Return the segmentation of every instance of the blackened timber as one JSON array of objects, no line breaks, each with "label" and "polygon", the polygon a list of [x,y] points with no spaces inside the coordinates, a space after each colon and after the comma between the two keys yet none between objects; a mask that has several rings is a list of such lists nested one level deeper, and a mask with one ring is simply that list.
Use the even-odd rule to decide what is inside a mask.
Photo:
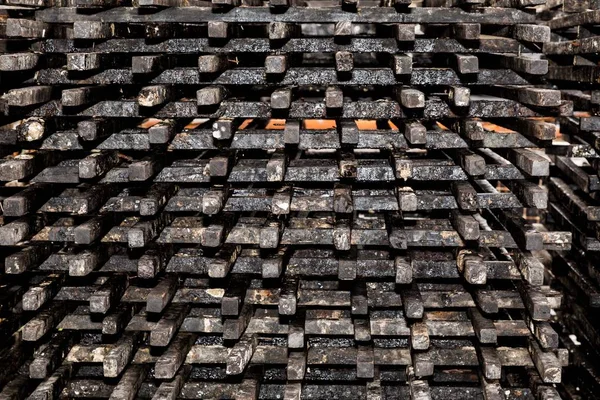
[{"label": "blackened timber", "polygon": [[454,227],[464,240],[477,240],[479,237],[479,225],[477,221],[470,215],[461,214],[461,213],[457,211],[453,211],[452,216],[452,222]]},{"label": "blackened timber", "polygon": [[23,296],[22,301],[23,310],[29,311],[33,311],[37,310],[52,299],[58,292],[62,283],[63,283],[65,278],[64,274],[51,274],[39,283],[39,285],[30,287]]},{"label": "blackened timber", "polygon": [[54,160],[49,153],[29,154],[25,153],[14,156],[5,157],[0,164],[0,180],[4,181],[21,180],[30,177],[41,170]]},{"label": "blackened timber", "polygon": [[227,358],[226,374],[231,375],[238,375],[242,373],[253,356],[257,343],[257,339],[255,335],[247,334],[243,336],[231,350]]},{"label": "blackened timber", "polygon": [[542,59],[526,54],[521,55],[507,54],[493,54],[491,59],[497,61],[502,66],[511,70],[532,75],[544,75],[548,74],[549,68],[548,60]]},{"label": "blackened timber", "polygon": [[237,274],[232,276],[228,286],[221,300],[221,315],[226,316],[237,316],[244,300],[244,296],[246,292],[247,278]]},{"label": "blackened timber", "polygon": [[422,322],[413,322],[410,327],[411,347],[416,350],[427,350],[430,345],[430,340],[427,325]]},{"label": "blackened timber", "polygon": [[37,65],[40,58],[39,54],[33,53],[18,53],[16,54],[4,54],[0,56],[0,71],[16,71],[29,70],[34,69]]},{"label": "blackened timber", "polygon": [[179,333],[164,353],[160,356],[156,362],[154,375],[158,379],[173,379],[185,360],[185,358],[191,347],[195,338],[194,334],[187,334]]},{"label": "blackened timber", "polygon": [[544,266],[541,261],[534,256],[529,252],[525,252],[521,253],[518,253],[516,258],[518,266],[525,279],[529,282],[530,285],[537,286],[542,285],[544,281]]},{"label": "blackened timber", "polygon": [[90,312],[96,313],[105,314],[118,303],[125,291],[129,283],[126,275],[114,274],[90,297]]},{"label": "blackened timber", "polygon": [[142,88],[138,95],[138,104],[143,107],[154,107],[162,104],[170,100],[172,96],[172,90],[170,86],[166,85],[154,85],[152,86],[147,86]]},{"label": "blackened timber", "polygon": [[544,241],[541,233],[539,232],[530,224],[525,223],[519,215],[511,211],[502,211],[498,214],[508,230],[515,238],[519,244],[525,250],[539,250],[543,249]]},{"label": "blackened timber", "polygon": [[43,220],[40,216],[34,215],[26,216],[0,226],[0,246],[13,246],[37,232],[44,224]]},{"label": "blackened timber", "polygon": [[228,340],[238,340],[242,335],[249,323],[252,316],[253,307],[246,303],[242,308],[238,317],[234,318],[225,319],[223,323],[223,339]]},{"label": "blackened timber", "polygon": [[76,39],[107,39],[113,37],[115,32],[113,25],[112,30],[110,24],[102,21],[83,21],[79,19],[73,22],[73,37]]},{"label": "blackened timber", "polygon": [[100,118],[92,118],[94,119],[80,121],[77,125],[77,132],[79,136],[84,140],[89,141],[93,141],[108,136],[113,133],[116,127],[114,121]]},{"label": "blackened timber", "polygon": [[135,333],[133,334],[126,334],[122,336],[108,352],[105,356],[102,362],[103,366],[103,375],[106,377],[119,377],[131,360],[139,344],[139,335]]},{"label": "blackened timber", "polygon": [[556,166],[582,190],[586,193],[594,192],[600,190],[600,181],[597,174],[590,174],[572,159],[567,157],[557,156],[556,159]]},{"label": "blackened timber", "polygon": [[37,387],[30,395],[28,399],[34,400],[52,398],[58,397],[71,376],[73,367],[69,364],[66,364],[59,367],[51,376],[47,378],[41,383]]},{"label": "blackened timber", "polygon": [[169,276],[162,279],[157,286],[156,285],[148,295],[147,304],[146,308],[150,312],[159,313],[163,311],[174,295],[178,285],[178,278],[174,276]]},{"label": "blackened timber", "polygon": [[101,152],[99,153],[93,153],[79,161],[79,177],[83,179],[92,179],[103,175],[118,164],[120,160],[115,152]]},{"label": "blackened timber", "polygon": [[73,229],[74,242],[77,244],[90,244],[99,239],[107,232],[109,228],[109,224],[112,222],[110,216],[102,216],[93,218],[79,225]]},{"label": "blackened timber", "polygon": [[175,377],[171,380],[164,381],[162,382],[152,398],[152,400],[170,400],[175,398],[181,391],[183,387],[185,381],[189,375],[191,371],[191,366],[187,365],[180,368]]},{"label": "blackened timber", "polygon": [[83,215],[92,213],[100,207],[109,197],[116,188],[110,185],[95,185],[90,187],[81,186],[76,188],[70,188],[66,189],[58,196],[50,198],[39,210],[51,213],[61,213],[65,212]]},{"label": "blackened timber", "polygon": [[[111,39],[104,42],[95,43],[93,54],[104,54],[114,52],[158,53],[167,51],[171,48],[177,48],[179,53],[185,54],[203,52],[215,53],[219,56],[223,53],[229,53],[233,51],[244,53],[248,52],[271,53],[271,48],[268,39],[258,38],[232,38],[225,44],[221,46],[212,46],[209,40],[204,38],[187,39],[183,38],[168,38],[161,42],[149,44],[143,39]],[[517,53],[520,49],[525,54],[532,53],[526,48],[520,47],[516,40],[507,38],[485,38],[478,41],[478,46],[468,46],[454,39],[442,38],[431,39],[427,38],[420,38],[414,39],[414,25],[413,27],[413,47],[410,53]],[[333,52],[344,50],[351,52],[363,51],[365,44],[379,49],[383,52],[394,53],[407,51],[393,39],[377,38],[353,38],[346,44],[338,44],[331,38],[320,38],[309,37],[305,38],[292,38],[282,45],[281,50],[287,53]],[[53,53],[88,54],[89,48],[82,48],[75,46],[73,41],[68,39],[47,39],[43,42],[42,49],[47,53]]]},{"label": "blackened timber", "polygon": [[91,71],[99,69],[102,55],[98,53],[67,53],[67,70],[72,71]]},{"label": "blackened timber", "polygon": [[23,340],[36,342],[53,329],[58,324],[65,314],[67,310],[66,305],[60,302],[53,302],[51,305],[40,312],[32,319],[23,326],[22,330]]},{"label": "blackened timber", "polygon": [[34,86],[32,87],[28,87],[13,89],[9,91],[5,96],[8,105],[16,107],[25,107],[45,102],[51,99],[52,92],[52,88],[48,86]]},{"label": "blackened timber", "polygon": [[570,54],[568,55],[595,53],[595,49],[598,45],[600,38],[596,37],[590,37],[588,38],[583,38],[575,41],[553,42],[548,42],[544,44],[543,49],[544,53],[550,55],[559,55]]},{"label": "blackened timber", "polygon": [[423,302],[421,298],[421,294],[418,288],[415,286],[408,289],[401,290],[402,296],[402,300],[405,312],[407,318],[415,319],[419,319],[423,317],[423,313],[424,309]]},{"label": "blackened timber", "polygon": [[529,341],[529,350],[534,363],[544,382],[551,383],[560,382],[561,378],[561,371],[562,369],[554,353],[542,350],[535,340],[531,339]]},{"label": "blackened timber", "polygon": [[[424,6],[408,9],[406,0],[356,4],[355,0],[324,8],[303,0],[275,0],[265,7],[261,0],[133,1],[133,8],[111,0],[76,0],[76,7],[58,7],[50,0],[8,0],[12,4],[38,7],[29,11],[9,7],[2,60],[21,71],[1,71],[8,90],[40,91],[40,99],[0,100],[3,115],[0,201],[6,206],[0,219],[6,273],[15,274],[2,283],[0,336],[10,340],[24,334],[34,355],[32,364],[17,352],[0,355],[8,366],[0,374],[0,383],[18,377],[40,358],[53,360],[19,393],[12,383],[2,395],[29,394],[45,378],[33,397],[66,397],[135,398],[238,398],[409,397],[421,399],[456,397],[517,398],[540,395],[538,387],[558,383],[569,350],[558,348],[563,319],[587,347],[596,330],[570,295],[563,313],[556,283],[575,293],[588,308],[597,305],[599,276],[592,251],[600,249],[593,212],[596,196],[600,90],[569,91],[569,81],[594,79],[595,14],[582,11],[598,2],[552,1],[544,7],[539,0],[425,0]],[[73,377],[56,370],[61,364],[74,367]],[[577,29],[550,28],[557,21]],[[569,48],[582,42],[584,53]]]},{"label": "blackened timber", "polygon": [[157,346],[164,347],[169,345],[183,321],[189,310],[189,305],[180,303],[172,303],[165,311],[161,318],[152,330],[150,334],[150,344],[153,346]]},{"label": "blackened timber", "polygon": [[68,258],[67,264],[69,276],[76,277],[82,277],[88,275],[106,261],[108,254],[105,249],[97,245],[96,247],[82,250],[82,251]]},{"label": "blackened timber", "polygon": [[[214,97],[218,92],[212,92],[207,94],[201,94],[203,102],[207,101],[213,106],[220,104],[220,108],[216,111],[197,108],[197,102],[185,101],[168,103],[154,114],[158,118],[171,118],[177,113],[178,117],[203,118],[225,117],[232,118],[268,118],[272,116],[269,104],[265,102],[238,101],[224,100],[220,97]],[[509,117],[531,117],[544,116],[544,114],[516,101],[498,98],[494,99],[486,99],[472,98],[466,117],[492,118]],[[367,102],[363,101],[351,102],[345,105],[342,111],[341,117],[362,119],[406,118],[406,114],[398,108],[398,103],[394,101],[383,100],[378,102]],[[99,102],[88,108],[78,112],[72,115],[85,117],[138,118],[142,117],[138,103],[132,100],[114,101],[105,100]],[[326,109],[323,103],[300,101],[293,101],[290,106],[288,117],[293,118],[326,118]],[[423,115],[425,119],[456,118],[460,115],[453,112],[446,103],[439,98],[432,97],[425,101]],[[41,106],[25,112],[23,116],[42,117],[62,116],[63,112],[55,100],[51,100]],[[559,106],[556,115],[569,115],[573,112],[569,110],[570,102],[562,101]]]},{"label": "blackened timber", "polygon": [[552,65],[549,68],[548,74],[546,75],[548,79],[560,81],[583,82],[587,82],[592,83],[597,82],[600,77],[600,69],[594,65],[576,65],[572,66]]},{"label": "blackened timber", "polygon": [[571,186],[561,179],[557,177],[551,177],[549,181],[552,193],[559,198],[576,217],[580,218],[584,221],[596,221],[600,220],[600,209],[588,203],[585,198],[574,191]]},{"label": "blackened timber", "polygon": [[509,155],[509,159],[524,172],[530,176],[548,176],[549,172],[549,161],[542,156],[528,149],[512,149]]},{"label": "blackened timber", "polygon": [[34,358],[29,367],[29,377],[33,379],[43,379],[47,377],[60,365],[73,344],[75,340],[75,336],[70,332],[59,332],[53,336],[48,343],[38,349],[34,354]]},{"label": "blackened timber", "polygon": [[102,322],[102,333],[108,335],[115,335],[121,333],[125,328],[134,314],[135,308],[129,304],[123,303],[116,307],[114,311],[105,316]]},{"label": "blackened timber", "polygon": [[123,399],[124,400],[134,400],[148,372],[149,368],[144,365],[131,365],[123,374],[118,384],[114,388],[109,398],[111,400]]},{"label": "blackened timber", "polygon": [[296,313],[297,305],[297,297],[298,279],[293,277],[288,277],[286,276],[284,281],[280,295],[278,307],[279,313],[283,315],[293,315]]},{"label": "blackened timber", "polygon": [[[169,214],[163,213],[151,219],[132,221],[133,223],[126,233],[126,240],[130,248],[143,248],[158,235],[170,221],[171,217]],[[104,239],[107,239],[106,235]]]},{"label": "blackened timber", "polygon": [[506,181],[505,185],[514,193],[524,206],[542,209],[546,209],[548,204],[548,191],[536,184],[526,180],[513,180],[511,181]]},{"label": "blackened timber", "polygon": [[470,183],[461,181],[456,181],[451,184],[452,193],[453,193],[457,201],[457,203],[460,209],[466,211],[473,211],[478,208],[478,195],[474,188],[472,187]]},{"label": "blackened timber", "polygon": [[485,284],[487,280],[487,268],[484,262],[477,254],[473,254],[468,250],[462,250],[457,253],[457,266],[459,271],[463,276],[465,280],[471,284],[478,285]]},{"label": "blackened timber", "polygon": [[176,124],[174,120],[164,120],[154,125],[148,129],[148,139],[149,143],[156,144],[162,144],[170,142],[176,133]]},{"label": "blackened timber", "polygon": [[476,55],[470,55],[456,54],[454,62],[455,62],[458,73],[464,75],[478,74],[479,70],[479,61]]},{"label": "blackened timber", "polygon": [[148,74],[157,72],[162,70],[168,66],[168,58],[163,55],[152,55],[148,56],[133,56],[132,59],[131,69],[132,73],[137,74]]},{"label": "blackened timber", "polygon": [[348,14],[339,9],[292,8],[283,14],[271,14],[269,8],[235,8],[225,15],[213,14],[210,8],[203,7],[193,8],[171,8],[159,13],[149,14],[138,14],[135,8],[122,7],[87,15],[75,14],[76,9],[72,7],[61,7],[59,8],[49,8],[38,12],[37,17],[41,21],[51,23],[66,23],[78,21],[104,21],[108,23],[123,22],[131,23],[140,22],[171,22],[175,20],[181,23],[196,23],[200,21],[246,22],[267,23],[272,21],[291,22],[336,22],[350,19],[356,23],[449,23],[458,22],[489,23],[501,25],[511,25],[517,23],[526,23],[534,21],[534,17],[522,11],[511,9],[486,9],[486,12],[480,14],[466,12],[458,8],[449,9],[440,14],[436,8],[419,8],[408,14],[395,13],[392,8],[384,7],[370,8],[359,14]]},{"label": "blackened timber", "polygon": [[100,100],[104,97],[103,94],[106,90],[100,86],[89,86],[87,87],[83,87],[63,90],[61,94],[61,103],[63,107],[78,107],[90,104]]},{"label": "blackened timber", "polygon": [[137,277],[144,279],[151,279],[157,276],[161,272],[166,269],[167,264],[173,254],[173,250],[169,245],[156,250],[154,249],[147,250],[137,261]]}]

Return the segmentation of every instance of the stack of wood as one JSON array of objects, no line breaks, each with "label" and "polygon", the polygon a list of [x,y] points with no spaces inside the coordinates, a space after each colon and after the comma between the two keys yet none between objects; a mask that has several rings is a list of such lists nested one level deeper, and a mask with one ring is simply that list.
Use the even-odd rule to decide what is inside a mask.
[{"label": "stack of wood", "polygon": [[[339,1],[269,0],[0,0],[0,204],[0,340],[0,400],[11,399],[339,399],[571,399],[600,390],[590,353],[600,342],[592,312],[600,303],[598,204],[600,131],[599,38],[600,8],[597,0],[345,0]],[[577,362],[568,368],[570,350]]]},{"label": "stack of wood", "polygon": [[563,308],[559,314],[557,330],[562,341],[571,353],[571,363],[563,389],[565,398],[597,399],[600,388],[600,368],[597,363],[600,339],[600,325],[595,317],[600,306],[600,275],[598,271],[598,262],[600,255],[600,197],[599,158],[600,142],[596,139],[600,134],[600,75],[598,50],[592,47],[599,45],[600,5],[598,1],[566,1],[559,7],[545,10],[546,25],[551,29],[552,41],[544,44],[542,50],[549,62],[548,81],[560,88],[562,98],[573,103],[573,114],[557,119],[561,134],[546,151],[553,165],[550,179],[545,182],[550,194],[546,223],[547,228],[571,231],[573,240],[571,251],[553,251],[541,255],[555,285],[564,295]]}]

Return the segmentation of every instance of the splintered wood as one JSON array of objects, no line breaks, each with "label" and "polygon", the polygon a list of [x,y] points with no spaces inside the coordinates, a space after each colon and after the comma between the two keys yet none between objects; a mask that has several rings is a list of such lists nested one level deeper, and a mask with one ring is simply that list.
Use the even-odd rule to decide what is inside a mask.
[{"label": "splintered wood", "polygon": [[125,400],[223,399],[514,400],[595,399],[599,391],[600,326],[595,315],[600,304],[600,157],[600,0],[211,0],[0,0],[0,269],[0,400],[103,399]]}]

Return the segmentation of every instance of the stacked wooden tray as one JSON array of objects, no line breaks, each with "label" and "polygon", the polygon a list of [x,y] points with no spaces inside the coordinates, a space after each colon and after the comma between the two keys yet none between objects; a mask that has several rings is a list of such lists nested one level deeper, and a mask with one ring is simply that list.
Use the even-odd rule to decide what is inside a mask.
[{"label": "stacked wooden tray", "polygon": [[600,303],[600,281],[596,265],[600,243],[596,225],[600,222],[598,155],[600,140],[598,60],[600,12],[596,1],[494,0],[356,1],[226,0],[3,0],[0,6],[0,157],[0,251],[4,269],[0,279],[0,399],[9,399],[370,399],[528,399],[593,398],[598,383],[590,353],[600,344],[593,312]]}]

